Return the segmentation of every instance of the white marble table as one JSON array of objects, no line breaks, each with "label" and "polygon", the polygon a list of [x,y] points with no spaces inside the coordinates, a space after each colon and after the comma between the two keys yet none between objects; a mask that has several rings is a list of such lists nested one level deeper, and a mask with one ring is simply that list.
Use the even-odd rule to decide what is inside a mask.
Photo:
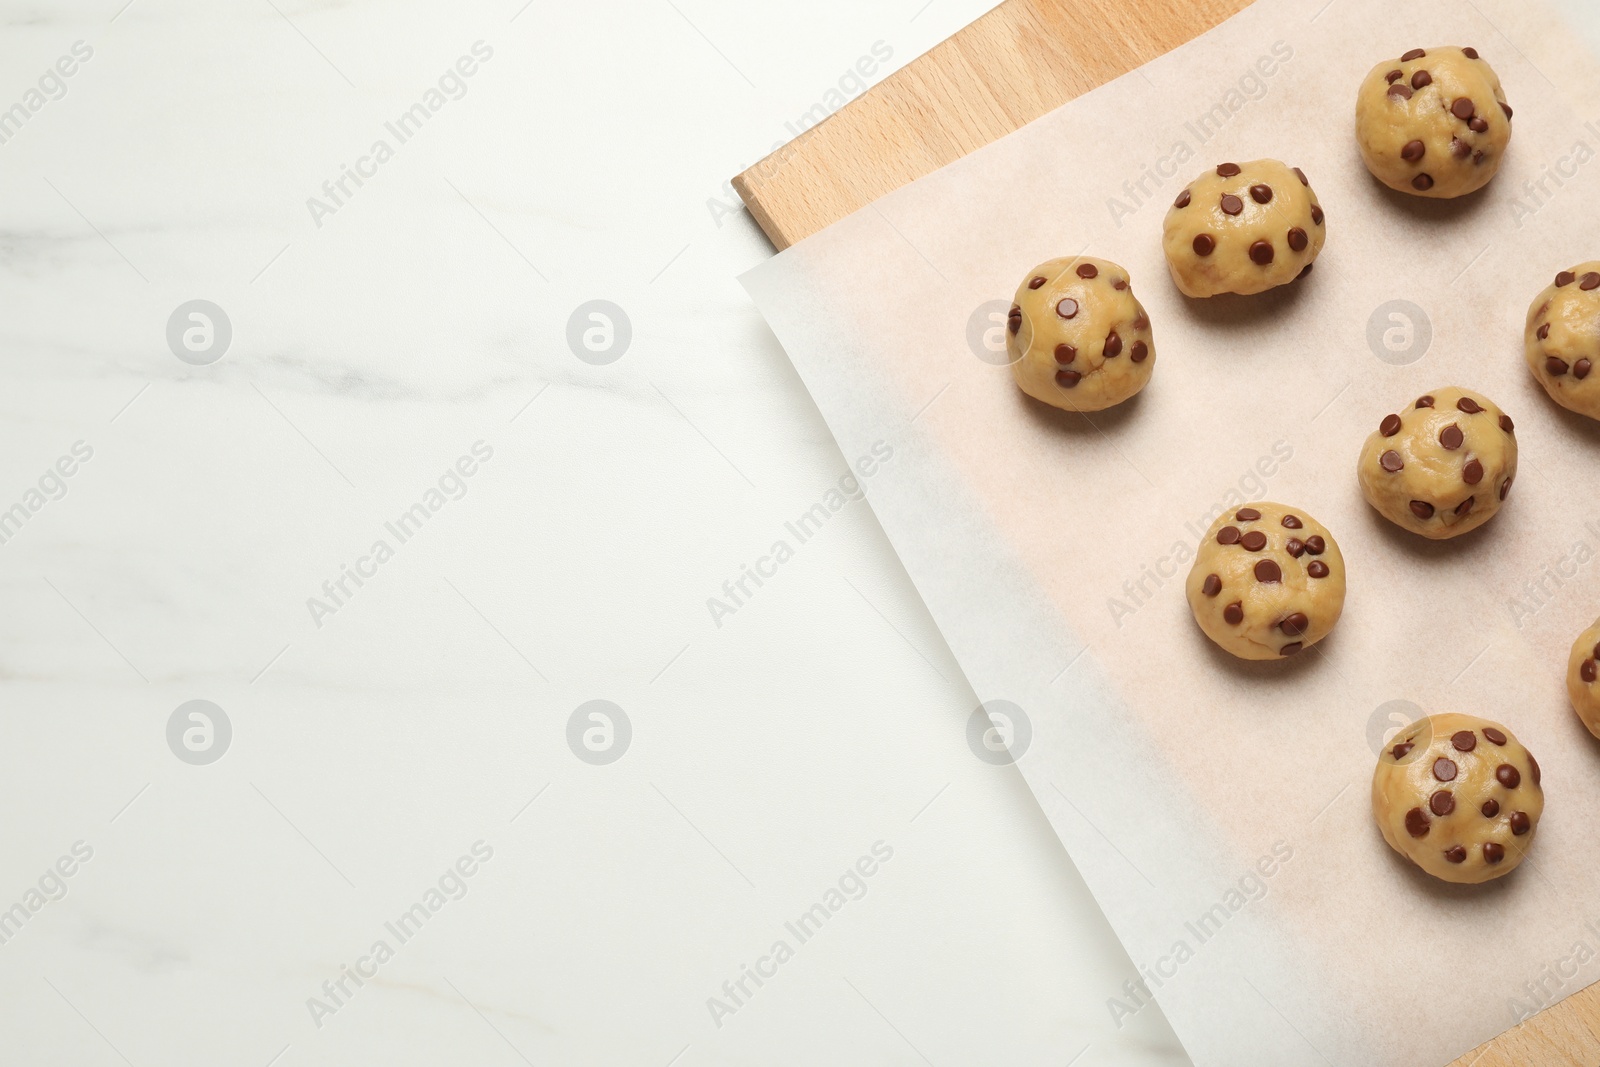
[{"label": "white marble table", "polygon": [[[731,0],[480,0],[431,4],[342,0],[12,0],[0,6],[0,284],[4,309],[0,447],[0,1024],[5,1062],[36,1064],[1078,1064],[1082,1067],[1186,1062],[1155,1007],[1113,1021],[1112,998],[1138,1008],[1134,972],[1013,769],[980,761],[965,737],[974,701],[864,502],[828,497],[847,467],[790,366],[733,277],[771,252],[723,180],[792,134],[786,126],[857,91],[982,13],[984,0],[740,4]],[[829,518],[802,540],[786,527],[820,502]]]}]

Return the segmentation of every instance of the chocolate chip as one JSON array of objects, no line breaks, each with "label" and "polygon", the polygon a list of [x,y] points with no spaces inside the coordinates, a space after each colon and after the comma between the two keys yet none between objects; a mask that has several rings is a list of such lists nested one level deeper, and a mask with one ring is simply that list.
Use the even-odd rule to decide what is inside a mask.
[{"label": "chocolate chip", "polygon": [[1446,450],[1455,450],[1460,448],[1464,440],[1464,435],[1459,426],[1455,424],[1451,424],[1443,429],[1439,436],[1440,443]]},{"label": "chocolate chip", "polygon": [[1279,627],[1287,636],[1301,636],[1309,629],[1309,620],[1306,614],[1297,612],[1289,616],[1280,622]]},{"label": "chocolate chip", "polygon": [[1569,369],[1568,363],[1555,356],[1549,356],[1545,362],[1545,368],[1548,374],[1558,377],[1565,374]]},{"label": "chocolate chip", "polygon": [[1464,159],[1471,155],[1473,150],[1470,145],[1458,138],[1452,137],[1450,148],[1453,157],[1459,159]]},{"label": "chocolate chip", "polygon": [[1079,313],[1079,305],[1077,301],[1071,298],[1063,298],[1056,306],[1056,311],[1059,316],[1064,319],[1072,319]]},{"label": "chocolate chip", "polygon": [[1499,418],[1499,425],[1502,430],[1507,433],[1514,433],[1514,422],[1509,416],[1502,414]]},{"label": "chocolate chip", "polygon": [[1409,51],[1401,56],[1401,62],[1408,62],[1425,57],[1426,53],[1424,49],[1418,48]]},{"label": "chocolate chip", "polygon": [[1463,479],[1466,484],[1475,485],[1481,481],[1484,471],[1482,464],[1477,458],[1468,461],[1463,470]]},{"label": "chocolate chip", "polygon": [[1455,798],[1449,790],[1438,790],[1430,797],[1429,808],[1437,816],[1447,816],[1455,810]]},{"label": "chocolate chip", "polygon": [[1470,98],[1462,97],[1456,99],[1452,104],[1450,110],[1455,117],[1463,121],[1471,119],[1475,114],[1475,107]]},{"label": "chocolate chip", "polygon": [[1495,777],[1506,789],[1514,789],[1519,786],[1521,778],[1520,772],[1510,764],[1501,764],[1496,768]]},{"label": "chocolate chip", "polygon": [[1299,529],[1303,527],[1302,521],[1296,516],[1292,514],[1285,514],[1281,520],[1281,525],[1286,528],[1291,529]]},{"label": "chocolate chip", "polygon": [[1563,271],[1558,273],[1554,283],[1556,287],[1563,287],[1572,283],[1576,277],[1574,273],[1570,271]]},{"label": "chocolate chip", "polygon": [[1238,175],[1241,171],[1240,166],[1234,163],[1229,162],[1220,164],[1216,168],[1216,173],[1222,177],[1230,177]]},{"label": "chocolate chip", "polygon": [[1540,785],[1542,776],[1540,767],[1537,761],[1530,752],[1528,757],[1531,775],[1536,786]]},{"label": "chocolate chip", "polygon": [[1231,194],[1223,194],[1220,199],[1220,205],[1222,210],[1227,214],[1233,216],[1239,215],[1243,209],[1243,202],[1238,196]]},{"label": "chocolate chip", "polygon": [[1280,655],[1286,657],[1294,655],[1300,652],[1303,648],[1303,642],[1296,642],[1286,643],[1280,650]]},{"label": "chocolate chip", "polygon": [[1324,213],[1319,204],[1313,204],[1310,213],[1314,224],[1321,225],[1324,220]]},{"label": "chocolate chip", "polygon": [[1298,167],[1294,167],[1292,170],[1301,182],[1303,186],[1309,186],[1309,182],[1305,174],[1302,169]]},{"label": "chocolate chip", "polygon": [[1057,362],[1064,365],[1072,363],[1075,360],[1077,353],[1076,347],[1070,344],[1063,343],[1057,345],[1054,352]]},{"label": "chocolate chip", "polygon": [[1483,732],[1486,739],[1498,746],[1504,746],[1507,742],[1507,738],[1505,734],[1495,727],[1484,727]]},{"label": "chocolate chip", "polygon": [[1458,516],[1463,516],[1471,511],[1475,503],[1475,496],[1470,496],[1459,504],[1454,508],[1454,513]]},{"label": "chocolate chip", "polygon": [[[1468,122],[1469,129],[1477,133],[1482,133],[1488,131],[1488,122],[1482,116],[1474,116]],[[1481,162],[1481,158],[1483,154],[1480,150],[1474,162]]]},{"label": "chocolate chip", "polygon": [[1150,321],[1142,308],[1132,323],[1135,330],[1146,330],[1150,325]]},{"label": "chocolate chip", "polygon": [[1434,179],[1425,172],[1414,177],[1411,183],[1416,190],[1425,191],[1432,188],[1434,184]]},{"label": "chocolate chip", "polygon": [[1246,550],[1252,552],[1258,552],[1266,547],[1267,540],[1266,535],[1259,531],[1249,531],[1241,536],[1240,545]]},{"label": "chocolate chip", "polygon": [[1505,853],[1504,845],[1494,842],[1487,842],[1482,847],[1483,855],[1486,862],[1492,865],[1500,863],[1504,859]]},{"label": "chocolate chip", "polygon": [[1592,369],[1592,364],[1589,359],[1585,358],[1577,361],[1573,366],[1573,373],[1575,378],[1579,380],[1585,379]]},{"label": "chocolate chip", "polygon": [[1201,233],[1193,239],[1192,246],[1195,253],[1201,257],[1209,256],[1215,249],[1215,240],[1208,234]]},{"label": "chocolate chip", "polygon": [[1457,400],[1456,406],[1459,411],[1469,414],[1475,414],[1484,410],[1477,402],[1470,397],[1463,397]]},{"label": "chocolate chip", "polygon": [[1582,291],[1591,291],[1600,287],[1600,273],[1592,272],[1587,272],[1579,279],[1579,286]]},{"label": "chocolate chip", "polygon": [[1393,747],[1391,754],[1396,761],[1398,761],[1403,758],[1415,747],[1413,743],[1408,741],[1397,744]]},{"label": "chocolate chip", "polygon": [[1430,820],[1421,808],[1413,808],[1408,811],[1405,817],[1405,826],[1409,834],[1415,838],[1421,838],[1427,835],[1431,827]]},{"label": "chocolate chip", "polygon": [[1587,658],[1580,667],[1580,676],[1583,681],[1587,683],[1593,683],[1597,677],[1597,661],[1593,658]]},{"label": "chocolate chip", "polygon": [[1457,766],[1453,760],[1445,757],[1441,757],[1435,760],[1432,770],[1435,778],[1442,782],[1452,781],[1457,776]]},{"label": "chocolate chip", "polygon": [[1293,251],[1303,251],[1308,245],[1309,241],[1307,233],[1302,228],[1294,227],[1287,232],[1287,242]]},{"label": "chocolate chip", "polygon": [[1263,183],[1251,186],[1250,191],[1253,200],[1260,204],[1268,204],[1273,198],[1273,191],[1270,186]]},{"label": "chocolate chip", "polygon": [[1392,84],[1404,76],[1403,71],[1398,69],[1389,72],[1386,76],[1386,82]]},{"label": "chocolate chip", "polygon": [[1308,262],[1296,277],[1297,279],[1302,278],[1312,272],[1314,265],[1312,262]]},{"label": "chocolate chip", "polygon": [[1218,531],[1216,538],[1217,542],[1222,545],[1232,545],[1239,542],[1241,535],[1240,531],[1235,527],[1230,525],[1224,527]]},{"label": "chocolate chip", "polygon": [[1431,395],[1424,395],[1417,400],[1414,405],[1416,409],[1431,408],[1435,405],[1435,398]]},{"label": "chocolate chip", "polygon": [[1550,323],[1545,323],[1540,326],[1536,332],[1537,338],[1541,340],[1547,339],[1550,331]]},{"label": "chocolate chip", "polygon": [[1499,802],[1493,799],[1489,799],[1483,803],[1480,810],[1486,818],[1493,818],[1498,815],[1500,808]]},{"label": "chocolate chip", "polygon": [[1297,538],[1290,537],[1285,544],[1285,551],[1294,558],[1299,558],[1304,554],[1305,548],[1304,542]]},{"label": "chocolate chip", "polygon": [[1499,105],[1507,120],[1511,120],[1513,117],[1513,110],[1509,105],[1504,102],[1499,102]]},{"label": "chocolate chip", "polygon": [[1391,437],[1396,435],[1402,427],[1402,419],[1396,414],[1389,414],[1384,418],[1380,424],[1380,433],[1385,437]]},{"label": "chocolate chip", "polygon": [[1459,864],[1465,861],[1466,857],[1466,852],[1463,846],[1457,845],[1444,852],[1444,857],[1451,863]]},{"label": "chocolate chip", "polygon": [[1250,246],[1249,252],[1251,260],[1259,265],[1267,265],[1273,262],[1276,253],[1270,241],[1259,239]]},{"label": "chocolate chip", "polygon": [[1416,518],[1425,521],[1432,518],[1435,512],[1434,505],[1425,501],[1415,500],[1409,501],[1409,508]]},{"label": "chocolate chip", "polygon": [[1282,577],[1281,569],[1277,563],[1270,559],[1264,559],[1257,562],[1254,568],[1254,575],[1259,582],[1270,584],[1280,582]]},{"label": "chocolate chip", "polygon": [[1186,208],[1191,203],[1192,197],[1190,189],[1184,189],[1178,196],[1174,202],[1174,206],[1179,209]]},{"label": "chocolate chip", "polygon": [[1507,497],[1512,484],[1512,479],[1508,477],[1502,484],[1499,490],[1499,500],[1504,501]]},{"label": "chocolate chip", "polygon": [[1055,376],[1055,380],[1057,384],[1065,388],[1072,388],[1078,385],[1082,377],[1081,373],[1073,370],[1058,370]]},{"label": "chocolate chip", "polygon": [[1409,85],[1402,82],[1397,82],[1390,85],[1387,91],[1388,96],[1409,100],[1413,96],[1413,92]]},{"label": "chocolate chip", "polygon": [[1519,836],[1527,834],[1532,828],[1531,820],[1527,813],[1522,811],[1515,811],[1509,818],[1509,825],[1514,835]]},{"label": "chocolate chip", "polygon": [[1076,269],[1077,276],[1083,279],[1092,279],[1098,276],[1098,270],[1096,266],[1090,263],[1082,263]]},{"label": "chocolate chip", "polygon": [[1037,276],[1030,280],[1029,287],[1032,290],[1037,290],[1046,283],[1047,279],[1042,276]]},{"label": "chocolate chip", "polygon": [[1208,575],[1203,582],[1202,591],[1205,596],[1210,597],[1215,597],[1221,590],[1222,584],[1219,576],[1213,573]]},{"label": "chocolate chip", "polygon": [[1149,353],[1148,345],[1143,340],[1134,342],[1131,348],[1131,360],[1135,363],[1139,363],[1146,359]]},{"label": "chocolate chip", "polygon": [[1307,551],[1314,556],[1322,554],[1326,547],[1326,541],[1319,535],[1313,535],[1306,540]]},{"label": "chocolate chip", "polygon": [[1231,625],[1237,625],[1243,620],[1243,613],[1241,603],[1236,601],[1226,606],[1224,610],[1224,621]]},{"label": "chocolate chip", "polygon": [[1406,143],[1401,151],[1402,158],[1409,162],[1415,162],[1421,160],[1425,154],[1426,146],[1422,140],[1413,140]]},{"label": "chocolate chip", "polygon": [[1397,451],[1389,450],[1383,453],[1380,458],[1380,464],[1383,469],[1391,473],[1399,472],[1404,466],[1404,461]]},{"label": "chocolate chip", "polygon": [[1451,740],[1452,745],[1457,751],[1468,752],[1475,750],[1477,742],[1476,734],[1469,730],[1461,730],[1452,735]]},{"label": "chocolate chip", "polygon": [[1410,83],[1414,90],[1419,90],[1432,83],[1433,80],[1430,73],[1426,70],[1418,70],[1413,76]]},{"label": "chocolate chip", "polygon": [[1127,279],[1117,278],[1112,281],[1113,289],[1120,291],[1124,290],[1128,288],[1128,284]]},{"label": "chocolate chip", "polygon": [[1476,60],[1480,58],[1476,49],[1471,47],[1465,47],[1461,50],[1467,58]]},{"label": "chocolate chip", "polygon": [[1123,343],[1118,334],[1114,331],[1108,334],[1104,344],[1103,353],[1103,357],[1107,359],[1114,358],[1120,354],[1123,347]]},{"label": "chocolate chip", "polygon": [[1320,579],[1328,576],[1330,572],[1327,564],[1319,560],[1314,560],[1307,566],[1307,574],[1312,578]]},{"label": "chocolate chip", "polygon": [[1250,522],[1260,520],[1261,514],[1257,509],[1251,508],[1241,508],[1236,512],[1235,519],[1242,522]]}]

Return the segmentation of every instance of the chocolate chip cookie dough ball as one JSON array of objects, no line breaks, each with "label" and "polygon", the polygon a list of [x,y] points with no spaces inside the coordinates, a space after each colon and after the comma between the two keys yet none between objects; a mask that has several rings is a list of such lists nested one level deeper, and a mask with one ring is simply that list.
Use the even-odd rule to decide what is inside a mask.
[{"label": "chocolate chip cookie dough ball", "polygon": [[1008,320],[1007,342],[1014,378],[1025,393],[1054,407],[1083,412],[1098,411],[1119,404],[1139,392],[1151,378],[1156,355],[1149,317],[1132,292],[1128,271],[1111,261],[1084,257],[1053,259],[1031,270],[1017,290]]},{"label": "chocolate chip cookie dough ball", "polygon": [[1591,418],[1600,419],[1600,375],[1591,375],[1600,359],[1600,262],[1588,262],[1558,274],[1553,284],[1538,295],[1530,307],[1526,323],[1525,357],[1530,370],[1552,399],[1565,408]]},{"label": "chocolate chip cookie dough ball", "polygon": [[1216,519],[1200,546],[1185,588],[1196,622],[1211,640],[1240,659],[1263,660],[1292,656],[1328,636],[1342,613],[1346,589],[1345,565],[1331,533],[1303,510],[1265,501],[1248,505]]},{"label": "chocolate chip cookie dough ball", "polygon": [[1398,61],[1386,60],[1372,69],[1359,89],[1356,112],[1356,133],[1363,159],[1374,177],[1394,190],[1431,198],[1454,198],[1476,191],[1488,183],[1499,169],[1510,139],[1512,114],[1496,74],[1473,48],[1440,47],[1407,51]]},{"label": "chocolate chip cookie dough ball", "polygon": [[1504,726],[1473,716],[1449,713],[1418,720],[1394,736],[1391,746],[1380,754],[1372,785],[1373,812],[1386,843],[1431,875],[1450,882],[1474,884],[1500,877],[1515,869],[1531,846],[1544,803],[1538,763]]},{"label": "chocolate chip cookie dough ball", "polygon": [[1395,524],[1431,539],[1448,539],[1476,529],[1495,515],[1507,497],[1517,470],[1517,450],[1513,421],[1485,396],[1452,386],[1421,397],[1399,414],[1387,414],[1363,446],[1358,463],[1358,477],[1368,503]]},{"label": "chocolate chip cookie dough ball", "polygon": [[1570,701],[1579,718],[1591,733],[1600,739],[1600,619],[1579,636],[1570,651],[1567,675],[1567,688]]},{"label": "chocolate chip cookie dough ball", "polygon": [[1223,163],[1195,179],[1179,195],[1166,216],[1163,247],[1174,282],[1187,297],[1209,297],[1224,293],[1251,295],[1291,282],[1310,270],[1326,239],[1325,215],[1302,170],[1268,159],[1243,164]]}]

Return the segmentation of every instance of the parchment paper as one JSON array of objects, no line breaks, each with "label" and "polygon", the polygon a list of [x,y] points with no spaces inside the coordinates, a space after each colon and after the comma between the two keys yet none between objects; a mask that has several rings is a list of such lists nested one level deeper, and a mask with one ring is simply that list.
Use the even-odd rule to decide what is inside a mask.
[{"label": "parchment paper", "polygon": [[[1551,404],[1522,364],[1522,323],[1530,300],[1560,270],[1600,255],[1600,113],[1592,53],[1550,7],[1521,0],[1264,0],[1199,40],[850,217],[753,271],[743,280],[796,365],[847,456],[882,438],[896,447],[895,472],[872,482],[871,503],[980,699],[1011,702],[1010,738],[1022,772],[1146,978],[1146,987],[1106,991],[1113,1016],[1138,1010],[1152,991],[1200,1067],[1442,1064],[1600,976],[1600,750],[1567,707],[1562,680],[1569,643],[1600,611],[1600,428]],[[1452,709],[1505,721],[1541,760],[1548,805],[1530,861],[1494,885],[1454,888],[1428,879],[1385,846],[1369,814],[1370,773],[1384,737],[1413,715]],[[1191,620],[1182,589],[1195,546],[1213,516],[1250,498],[1291,502],[1329,525],[1349,562],[1349,598],[1342,622],[1327,641],[1290,662],[1246,664],[1214,649]],[[1355,88],[1371,65],[1411,48],[1471,43],[1498,69],[1517,117],[1508,163],[1486,192],[1449,204],[1391,194],[1364,172],[1352,136]],[[1153,382],[1137,400],[1092,418],[1056,413],[1022,397],[994,348],[1016,283],[1038,261],[1082,252],[1123,263],[1152,319],[1159,354]],[[1516,418],[1522,468],[1506,509],[1480,532],[1432,545],[1388,525],[1362,501],[1353,469],[1359,445],[1385,414],[1449,383],[1483,390]],[[1329,240],[1312,276],[1260,298],[1187,301],[1172,287],[1160,251],[1161,221],[1175,194],[1205,167],[1266,156],[1304,168],[1328,214]]]}]

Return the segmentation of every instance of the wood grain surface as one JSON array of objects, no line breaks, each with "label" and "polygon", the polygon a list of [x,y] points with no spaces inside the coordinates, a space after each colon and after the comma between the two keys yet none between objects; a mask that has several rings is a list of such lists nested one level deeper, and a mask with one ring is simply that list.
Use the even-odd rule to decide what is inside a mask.
[{"label": "wood grain surface", "polygon": [[[1186,42],[1247,6],[1249,0],[1009,0],[733,180],[734,186],[777,249],[782,250],[894,190],[1009,133],[1074,98]],[[1459,1059],[1447,1067],[1600,1067],[1600,987],[1597,983]]]}]

